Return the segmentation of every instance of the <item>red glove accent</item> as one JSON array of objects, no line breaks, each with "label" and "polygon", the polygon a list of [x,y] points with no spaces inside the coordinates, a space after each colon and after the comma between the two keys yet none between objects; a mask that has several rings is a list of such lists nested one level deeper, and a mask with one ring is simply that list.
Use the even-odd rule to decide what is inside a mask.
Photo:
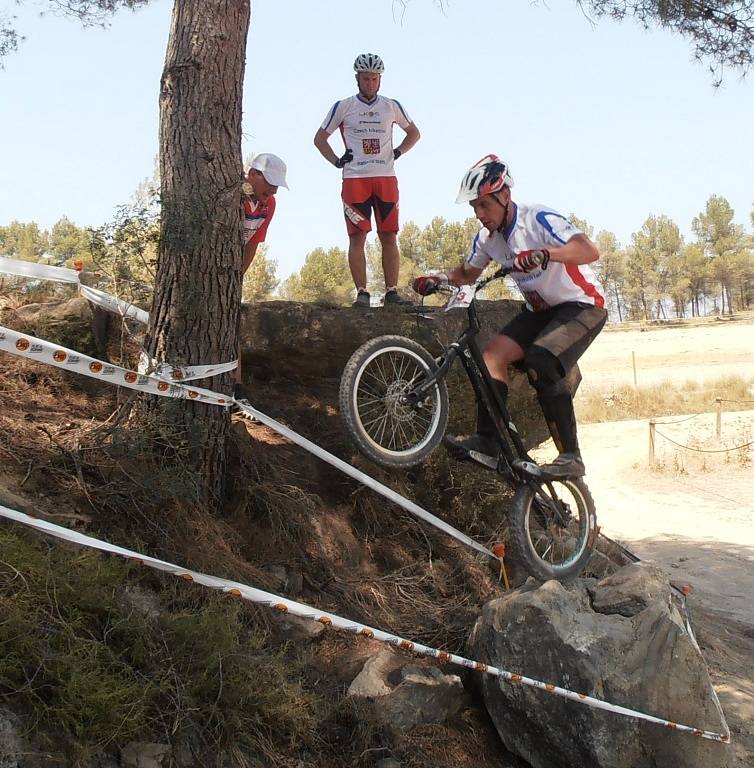
[{"label": "red glove accent", "polygon": [[447,283],[447,277],[444,275],[424,275],[416,278],[413,282],[412,287],[414,291],[423,296],[428,296],[434,293],[440,285]]},{"label": "red glove accent", "polygon": [[537,249],[535,250],[525,250],[516,255],[513,260],[513,270],[517,272],[530,272],[540,267],[545,270],[550,257],[548,249]]}]

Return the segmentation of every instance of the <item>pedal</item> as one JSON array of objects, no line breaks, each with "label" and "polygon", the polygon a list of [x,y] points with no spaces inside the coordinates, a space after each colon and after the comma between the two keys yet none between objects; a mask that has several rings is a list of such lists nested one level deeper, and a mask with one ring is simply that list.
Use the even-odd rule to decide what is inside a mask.
[{"label": "pedal", "polygon": [[524,474],[537,479],[541,479],[545,477],[539,465],[531,461],[525,460],[517,460],[513,462],[513,467]]},{"label": "pedal", "polygon": [[493,470],[497,470],[499,462],[497,458],[471,450],[470,449],[467,453],[468,458],[485,467]]}]

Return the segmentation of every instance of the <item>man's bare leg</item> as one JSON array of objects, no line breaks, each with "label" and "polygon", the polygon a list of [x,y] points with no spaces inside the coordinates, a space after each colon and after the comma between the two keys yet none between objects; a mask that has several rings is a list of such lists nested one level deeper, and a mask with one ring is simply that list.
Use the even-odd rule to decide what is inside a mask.
[{"label": "man's bare leg", "polygon": [[366,290],[367,283],[366,270],[366,266],[365,245],[367,233],[360,231],[349,235],[349,241],[348,258],[350,271],[355,285],[357,289]]}]

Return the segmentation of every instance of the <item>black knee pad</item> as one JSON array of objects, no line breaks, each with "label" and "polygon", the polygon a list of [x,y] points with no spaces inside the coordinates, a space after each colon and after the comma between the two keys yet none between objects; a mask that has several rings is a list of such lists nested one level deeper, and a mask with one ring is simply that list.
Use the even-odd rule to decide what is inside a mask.
[{"label": "black knee pad", "polygon": [[565,378],[565,373],[558,358],[545,348],[534,345],[527,352],[523,361],[529,382],[535,389],[540,396],[551,397],[570,393]]}]

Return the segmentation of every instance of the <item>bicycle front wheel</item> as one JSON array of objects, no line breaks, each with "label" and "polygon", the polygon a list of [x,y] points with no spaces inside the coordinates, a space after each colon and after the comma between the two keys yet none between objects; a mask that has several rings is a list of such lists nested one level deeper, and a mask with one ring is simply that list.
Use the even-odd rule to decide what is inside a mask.
[{"label": "bicycle front wheel", "polygon": [[511,548],[531,574],[541,581],[553,579],[567,581],[576,578],[588,563],[598,531],[594,503],[585,482],[579,478],[538,483],[534,482],[519,486],[514,496],[510,522],[510,540]]},{"label": "bicycle front wheel", "polygon": [[435,361],[423,347],[411,339],[391,335],[372,339],[354,352],[342,374],[340,386],[340,408],[347,430],[358,449],[372,461],[388,468],[405,468],[417,465],[439,445],[447,428],[448,416],[448,395],[445,380],[435,381],[419,401],[408,396],[438,369]]}]

